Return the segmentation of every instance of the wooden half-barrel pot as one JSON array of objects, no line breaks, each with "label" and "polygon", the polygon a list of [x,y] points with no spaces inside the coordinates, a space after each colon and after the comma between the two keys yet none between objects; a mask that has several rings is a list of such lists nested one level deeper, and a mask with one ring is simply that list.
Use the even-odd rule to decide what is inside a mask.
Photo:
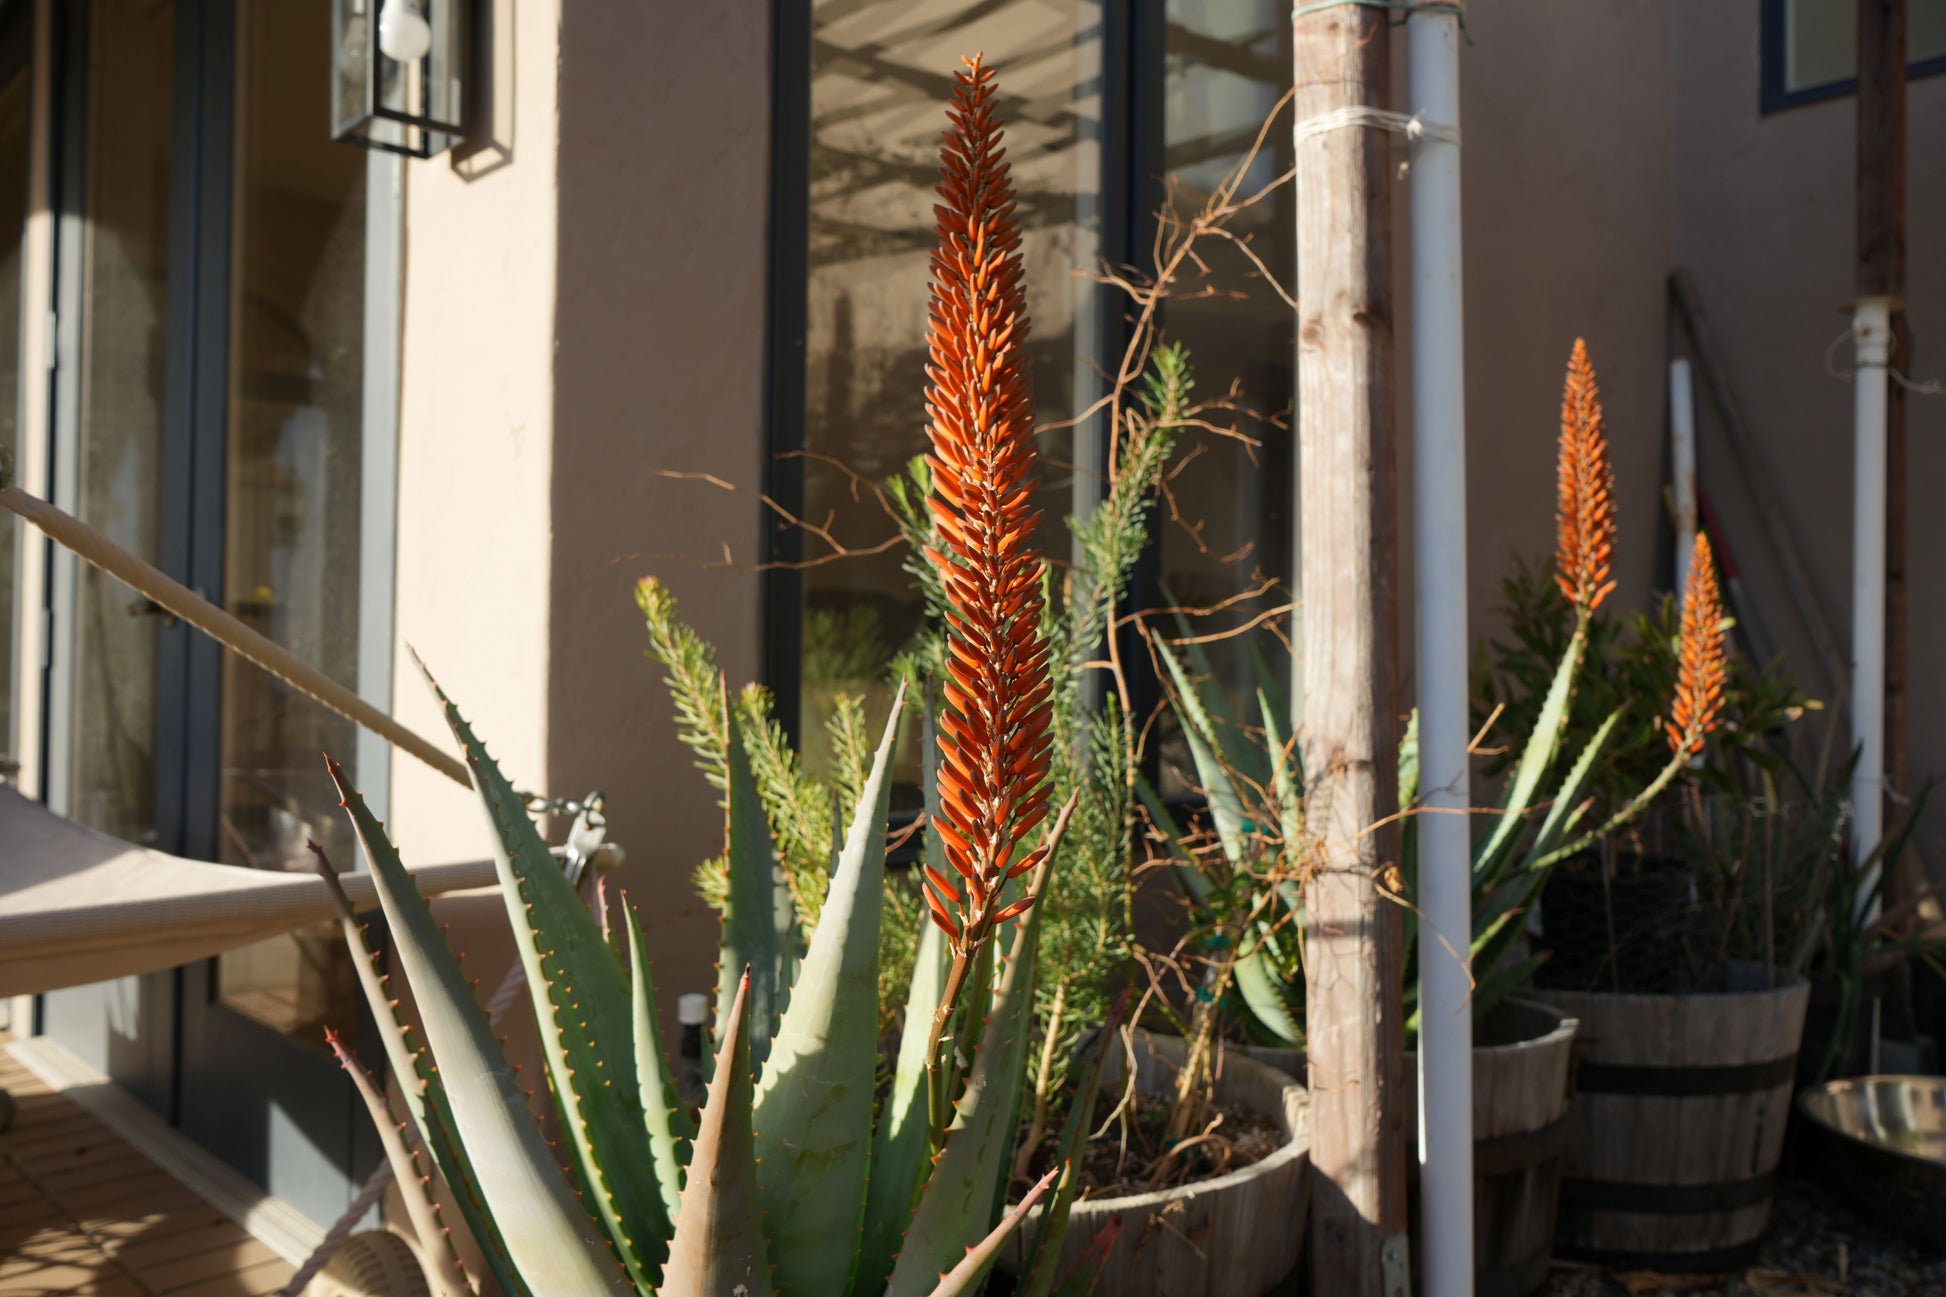
[{"label": "wooden half-barrel pot", "polygon": [[1744,1268],[1754,1257],[1769,1214],[1787,1124],[1809,987],[1801,978],[1779,978],[1757,964],[1735,964],[1723,992],[1668,995],[1537,990],[1532,995],[1580,1019],[1584,1051],[1577,1077],[1578,1099],[1570,1119],[1556,1255],[1622,1269],[1682,1273],[1718,1273]]},{"label": "wooden half-barrel pot", "polygon": [[[1149,1193],[1081,1200],[1074,1204],[1063,1241],[1062,1272],[1073,1265],[1089,1242],[1113,1222],[1119,1227],[1101,1270],[1096,1293],[1109,1297],[1263,1297],[1294,1271],[1302,1258],[1310,1191],[1309,1091],[1285,1074],[1230,1051],[1214,1088],[1214,1098],[1272,1119],[1286,1138],[1281,1148],[1256,1163],[1218,1177]],[[1186,1051],[1180,1037],[1135,1033],[1136,1088],[1151,1094],[1170,1094]],[[1041,1221],[1038,1206],[1009,1240],[1000,1264],[1011,1271],[1021,1263]],[[1111,1050],[1103,1088],[1120,1083],[1122,1053]]]},{"label": "wooden half-barrel pot", "polygon": [[[1544,1287],[1549,1269],[1572,1094],[1572,1063],[1576,1020],[1557,1009],[1531,1000],[1507,999],[1475,1024],[1473,1125],[1475,1188],[1475,1290],[1477,1297],[1523,1297]],[[1302,1077],[1306,1065],[1302,1051],[1244,1046],[1246,1055]],[[1417,1149],[1417,1056],[1406,1053],[1408,1147]],[[1415,1238],[1412,1256],[1421,1254]]]}]

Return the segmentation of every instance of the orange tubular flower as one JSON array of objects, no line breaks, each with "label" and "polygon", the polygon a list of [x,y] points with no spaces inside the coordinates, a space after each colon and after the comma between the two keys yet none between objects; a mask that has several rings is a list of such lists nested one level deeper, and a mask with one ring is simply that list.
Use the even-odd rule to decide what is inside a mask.
[{"label": "orange tubular flower", "polygon": [[1706,735],[1717,727],[1721,716],[1726,669],[1723,627],[1724,615],[1713,557],[1707,535],[1698,532],[1684,594],[1679,642],[1680,674],[1666,731],[1672,752],[1693,755],[1702,752]]},{"label": "orange tubular flower", "polygon": [[1582,617],[1591,613],[1616,586],[1609,576],[1615,525],[1612,498],[1613,477],[1607,454],[1597,382],[1584,339],[1577,339],[1569,362],[1563,400],[1559,443],[1557,584]]},{"label": "orange tubular flower", "polygon": [[930,317],[927,403],[933,512],[940,544],[928,554],[942,576],[947,597],[947,654],[940,727],[939,814],[933,822],[944,843],[950,873],[928,868],[926,898],[934,918],[961,955],[979,946],[999,923],[1025,909],[1029,901],[1000,906],[1003,883],[1038,866],[1048,848],[1017,854],[1018,845],[1047,816],[1050,707],[1047,644],[1041,633],[1042,558],[1031,544],[1040,516],[1030,505],[1036,464],[1018,222],[994,104],[993,73],[975,57],[957,75],[941,157]]}]

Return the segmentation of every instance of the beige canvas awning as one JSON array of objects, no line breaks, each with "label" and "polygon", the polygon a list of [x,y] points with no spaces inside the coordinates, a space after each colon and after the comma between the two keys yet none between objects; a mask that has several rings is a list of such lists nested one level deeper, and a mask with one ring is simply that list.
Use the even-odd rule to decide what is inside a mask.
[{"label": "beige canvas awning", "polygon": [[[135,846],[64,819],[12,789],[0,785],[0,996],[32,994],[185,964],[333,916],[334,910],[323,882],[313,875],[256,870],[191,861]],[[428,866],[413,872],[426,895],[492,884],[496,873],[490,861]],[[377,907],[369,874],[345,873],[341,878],[354,906],[361,910]]]}]

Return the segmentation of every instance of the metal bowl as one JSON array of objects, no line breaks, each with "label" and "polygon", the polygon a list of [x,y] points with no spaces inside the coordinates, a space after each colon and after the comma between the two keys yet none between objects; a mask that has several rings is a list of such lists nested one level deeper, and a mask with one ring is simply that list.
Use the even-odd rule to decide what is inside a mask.
[{"label": "metal bowl", "polygon": [[1919,1244],[1946,1250],[1946,1078],[1886,1075],[1841,1080],[1805,1090],[1797,1098],[1801,1110],[1819,1132],[1837,1187],[1863,1217],[1884,1221]]}]

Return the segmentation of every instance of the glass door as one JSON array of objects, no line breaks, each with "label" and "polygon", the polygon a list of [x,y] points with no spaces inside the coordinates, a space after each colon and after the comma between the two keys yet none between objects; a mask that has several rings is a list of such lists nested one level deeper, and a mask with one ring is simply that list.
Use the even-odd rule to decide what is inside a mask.
[{"label": "glass door", "polygon": [[[350,686],[358,684],[361,426],[367,153],[331,141],[327,123],[328,6],[240,0],[235,4],[235,84],[223,475],[222,584],[229,612]],[[335,923],[324,923],[223,955],[184,974],[182,1126],[190,1135],[321,1219],[332,1219],[346,1202],[355,1141],[370,1123],[325,1045],[326,1026],[355,1036],[362,1010],[351,960]],[[224,863],[259,870],[311,872],[310,840],[321,844],[337,868],[355,868],[357,851],[320,754],[329,751],[357,773],[355,727],[260,669],[226,654],[209,714],[216,719],[213,856]]]},{"label": "glass door", "polygon": [[[329,6],[281,0],[99,0],[62,11],[69,88],[57,295],[63,326],[55,389],[55,496],[122,544],[346,683],[358,684],[367,153],[331,142],[328,128]],[[310,870],[306,841],[318,840],[341,869],[357,862],[319,753],[330,751],[358,772],[353,728],[86,566],[58,553],[52,611],[56,642],[47,759],[54,808],[125,839],[250,870]],[[335,1219],[378,1155],[367,1117],[322,1039],[327,1024],[357,1037],[363,1010],[334,924],[288,935],[172,972],[54,993],[43,1001],[42,1027],[257,1183],[321,1221]]]},{"label": "glass door", "polygon": [[[178,17],[171,0],[139,5],[99,0],[60,12],[72,60],[66,70],[70,127],[61,147],[66,173],[57,275],[68,355],[56,361],[55,501],[139,556],[163,564],[162,489],[170,341],[172,112]],[[49,802],[69,817],[135,843],[164,846],[158,820],[158,692],[164,619],[128,589],[56,548],[53,619],[62,643],[53,663],[54,714],[47,765]],[[52,993],[43,1000],[42,1029],[164,1114],[174,1101],[174,977],[160,974]]]}]

